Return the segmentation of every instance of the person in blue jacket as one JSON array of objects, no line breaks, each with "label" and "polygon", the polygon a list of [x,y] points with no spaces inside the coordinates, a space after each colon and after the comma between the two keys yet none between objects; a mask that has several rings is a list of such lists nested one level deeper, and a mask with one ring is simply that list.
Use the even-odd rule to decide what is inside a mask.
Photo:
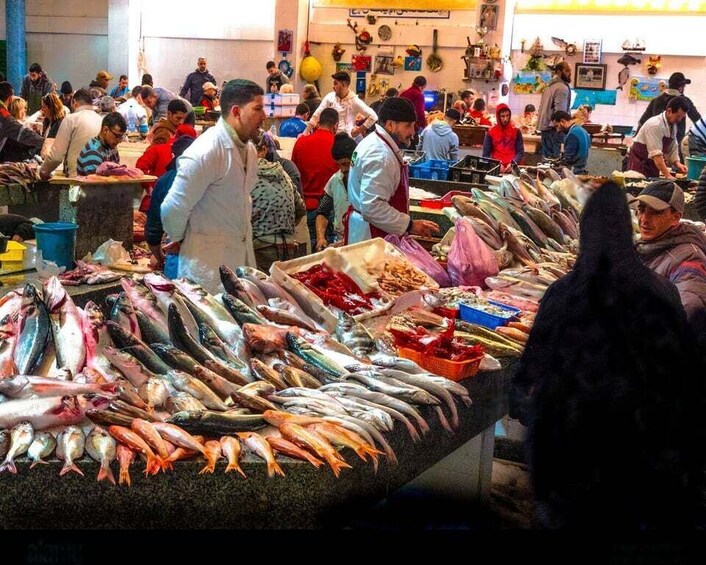
[{"label": "person in blue jacket", "polygon": [[563,147],[562,159],[567,166],[571,167],[573,173],[578,174],[586,174],[587,160],[591,142],[589,134],[584,128],[574,123],[573,119],[569,113],[564,111],[555,111],[551,119],[556,130],[560,133],[564,133],[565,137]]},{"label": "person in blue jacket", "polygon": [[295,116],[282,122],[279,135],[281,137],[287,137],[296,138],[305,131],[310,113],[309,106],[304,103],[300,103],[295,110]]}]

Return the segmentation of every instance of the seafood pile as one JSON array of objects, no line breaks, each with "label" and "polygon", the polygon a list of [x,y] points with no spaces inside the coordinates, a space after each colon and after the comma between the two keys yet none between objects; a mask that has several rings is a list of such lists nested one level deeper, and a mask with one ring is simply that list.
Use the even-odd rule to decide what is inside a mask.
[{"label": "seafood pile", "polygon": [[394,297],[398,297],[407,292],[421,288],[427,285],[428,281],[426,276],[405,262],[398,260],[390,259],[385,261],[381,268],[369,268],[368,272],[376,277],[380,289]]},{"label": "seafood pile", "polygon": [[472,404],[465,386],[429,373],[412,362],[381,351],[365,328],[341,311],[335,339],[306,314],[296,300],[263,273],[249,267],[221,268],[221,277],[226,292],[214,297],[189,280],[170,280],[158,273],[121,280],[123,292],[110,298],[108,317],[94,302],[78,309],[56,277],[39,288],[30,283],[0,298],[0,401],[0,471],[16,472],[15,459],[26,454],[35,466],[54,455],[65,463],[59,473],[81,472],[80,462],[85,453],[101,464],[98,480],[116,481],[111,466],[118,460],[120,483],[130,484],[129,468],[139,455],[145,462],[146,476],[170,471],[177,460],[198,457],[206,459],[202,472],[213,472],[221,456],[227,460],[226,470],[245,475],[238,461],[246,450],[266,461],[269,476],[284,474],[281,456],[303,459],[318,467],[327,465],[336,476],[351,465],[342,448],[377,467],[381,459],[394,466],[398,458],[384,435],[398,422],[416,442],[430,430],[428,418],[433,415],[450,434],[459,424],[457,401]]},{"label": "seafood pile", "polygon": [[107,283],[117,281],[122,275],[111,270],[101,265],[85,262],[81,260],[77,260],[75,269],[61,273],[58,277],[62,284],[68,286],[77,286],[83,284],[94,285]]},{"label": "seafood pile", "polygon": [[36,162],[9,162],[0,164],[0,184],[4,185],[19,184],[28,192],[30,189],[30,185],[41,180],[39,176],[39,169]]},{"label": "seafood pile", "polygon": [[317,264],[307,270],[292,274],[291,277],[301,282],[310,290],[320,298],[326,306],[332,306],[348,314],[355,315],[370,311],[375,308],[371,300],[379,296],[377,292],[369,293],[364,293],[358,285],[345,273],[334,271],[325,264]]}]

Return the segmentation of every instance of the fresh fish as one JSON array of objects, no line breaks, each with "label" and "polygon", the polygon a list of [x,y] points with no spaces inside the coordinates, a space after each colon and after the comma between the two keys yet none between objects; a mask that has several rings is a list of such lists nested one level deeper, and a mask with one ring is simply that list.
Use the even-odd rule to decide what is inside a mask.
[{"label": "fresh fish", "polygon": [[292,442],[284,438],[275,436],[269,436],[265,438],[276,453],[281,453],[289,457],[306,461],[318,468],[325,463],[309,452],[303,449]]},{"label": "fresh fish", "polygon": [[536,264],[532,259],[525,247],[520,242],[505,224],[501,224],[500,233],[503,239],[507,244],[509,250],[517,260],[530,267],[535,268]]},{"label": "fresh fish", "polygon": [[497,232],[496,232],[485,223],[473,217],[465,217],[464,221],[468,223],[473,229],[476,234],[493,250],[500,250],[503,246],[503,242]]},{"label": "fresh fish", "polygon": [[17,327],[13,320],[11,315],[8,315],[0,321],[0,379],[8,377],[17,373],[17,369],[14,360],[14,351],[17,343],[18,337]]},{"label": "fresh fish", "polygon": [[190,334],[195,337],[198,335],[198,327],[196,321],[186,305],[186,300],[179,293],[177,288],[172,281],[166,278],[163,274],[154,272],[145,274],[143,281],[154,295],[161,311],[167,317],[169,305],[174,304],[179,311]]},{"label": "fresh fish", "polygon": [[382,367],[395,369],[412,374],[417,374],[426,373],[426,371],[413,361],[403,358],[389,355],[382,353],[378,353],[371,356],[371,361],[376,365]]},{"label": "fresh fish", "polygon": [[34,370],[39,366],[51,331],[49,317],[46,307],[42,301],[37,289],[32,283],[27,283],[24,288],[17,325],[18,339],[14,351],[14,361],[19,374],[33,374]]},{"label": "fresh fish", "polygon": [[238,298],[227,293],[220,294],[220,297],[222,302],[232,316],[241,327],[246,323],[259,324],[266,324],[267,320],[256,308],[252,308]]},{"label": "fresh fish", "polygon": [[336,477],[340,475],[341,469],[351,467],[338,453],[327,439],[319,434],[292,422],[285,422],[279,428],[284,438],[289,440],[298,445],[315,453],[325,461],[330,466]]},{"label": "fresh fish", "polygon": [[175,305],[172,303],[169,307],[168,320],[170,337],[174,345],[191,355],[197,361],[221,376],[234,383],[240,385],[247,384],[250,380],[235,368],[228,365],[192,337],[188,332],[182,318]]},{"label": "fresh fish", "polygon": [[388,463],[392,465],[398,465],[398,460],[394,451],[390,445],[385,439],[383,435],[373,426],[363,421],[350,416],[340,417],[335,417],[327,416],[323,419],[328,422],[332,422],[344,428],[352,431],[358,434],[367,440],[370,445],[375,445],[376,442],[384,451],[387,457]]},{"label": "fresh fish", "polygon": [[359,435],[351,431],[329,422],[311,425],[308,429],[319,434],[327,439],[334,445],[351,448],[364,462],[369,456],[373,461],[377,469],[378,455],[384,455],[384,452],[377,450]]},{"label": "fresh fish", "polygon": [[154,320],[141,311],[136,308],[135,313],[140,329],[141,336],[145,343],[163,343],[171,345],[172,343],[169,334],[168,329],[163,328],[160,324],[155,323]]},{"label": "fresh fish", "polygon": [[70,426],[61,431],[57,438],[56,454],[58,458],[64,460],[65,463],[60,472],[60,477],[69,472],[73,471],[83,476],[83,472],[76,466],[75,461],[79,459],[84,453],[85,449],[86,437],[82,429],[77,426]]},{"label": "fresh fish", "polygon": [[55,396],[46,398],[32,398],[12,401],[0,404],[0,428],[10,428],[23,421],[29,421],[35,430],[44,430],[58,426],[64,426],[78,423],[82,421],[86,410],[106,407],[109,401],[101,396],[86,397],[66,396]]},{"label": "fresh fish", "polygon": [[116,455],[119,462],[120,469],[119,472],[119,484],[124,484],[131,485],[131,480],[129,472],[129,468],[135,458],[136,452],[125,445],[121,444],[118,444],[116,450]]},{"label": "fresh fish", "polygon": [[241,454],[241,447],[239,439],[237,437],[227,436],[223,436],[220,440],[221,451],[223,456],[227,459],[228,464],[224,472],[236,471],[246,478],[246,476],[239,463],[239,459]]},{"label": "fresh fish", "polygon": [[23,375],[18,375],[11,378],[0,380],[0,393],[10,398],[17,399],[24,399],[32,397],[51,397],[84,394],[101,394],[108,397],[114,397],[117,393],[117,387],[116,383],[94,384],[87,384],[70,381],[63,381],[53,378]]},{"label": "fresh fish", "polygon": [[104,426],[115,425],[129,427],[134,417],[124,414],[108,410],[86,410],[86,417],[94,423],[100,426]]},{"label": "fresh fish", "polygon": [[343,378],[347,380],[351,378],[362,383],[371,390],[399,398],[417,405],[437,405],[441,402],[435,397],[419,387],[408,385],[387,377],[381,373],[371,370],[347,374]]},{"label": "fresh fish", "polygon": [[265,397],[275,392],[277,388],[272,384],[265,381],[255,381],[240,388],[238,392],[245,394],[251,395],[255,395]]},{"label": "fresh fish", "polygon": [[154,376],[149,378],[139,386],[138,391],[137,390],[139,396],[147,405],[149,410],[153,410],[155,408],[161,408],[165,406],[165,402],[169,398],[170,394],[169,390],[165,381],[163,378]]},{"label": "fresh fish", "polygon": [[254,430],[264,428],[266,423],[262,414],[240,414],[229,412],[217,412],[207,410],[203,411],[184,411],[173,414],[168,422],[176,425],[191,433],[200,433],[210,437],[226,435],[231,435],[237,432]]},{"label": "fresh fish", "polygon": [[394,336],[388,331],[380,331],[375,334],[374,338],[376,349],[381,353],[392,356],[397,356],[398,352]]},{"label": "fresh fish", "polygon": [[112,383],[117,386],[117,390],[118,398],[136,407],[149,412],[151,409],[147,403],[140,397],[137,390],[130,382],[123,378],[121,378]]},{"label": "fresh fish", "polygon": [[[170,368],[148,345],[134,336],[127,333],[122,327],[111,321],[107,322],[109,334],[120,351],[131,353],[144,367],[156,374],[165,374]],[[131,381],[133,385],[138,386],[142,383],[137,383]],[[112,363],[114,358],[108,357]]]},{"label": "fresh fish", "polygon": [[8,471],[13,474],[17,474],[16,466],[14,461],[15,457],[24,454],[29,448],[33,441],[35,432],[31,423],[27,421],[21,421],[12,427],[10,434],[10,446],[4,461],[0,467],[0,473],[4,471]]},{"label": "fresh fish", "polygon": [[375,346],[373,338],[365,326],[358,322],[351,316],[340,310],[335,332],[338,340],[351,350],[356,357],[367,359],[370,354],[375,351]]},{"label": "fresh fish", "polygon": [[254,358],[250,360],[251,367],[251,371],[257,378],[272,384],[279,390],[285,389],[288,385],[277,371],[268,366],[258,359]]},{"label": "fresh fish", "polygon": [[557,242],[562,242],[564,235],[559,225],[549,216],[544,212],[536,208],[525,206],[523,209],[526,214],[535,222],[547,237],[551,238]]},{"label": "fresh fish", "polygon": [[200,380],[222,399],[227,399],[234,390],[237,390],[237,386],[219,375],[199,364],[192,358],[182,351],[172,346],[161,344],[152,344],[152,349],[173,368],[184,372]]},{"label": "fresh fish", "polygon": [[137,418],[131,423],[131,430],[137,434],[152,448],[155,453],[163,462],[163,468],[172,466],[169,464],[165,466],[166,460],[169,456],[168,449],[164,439],[162,438],[157,429],[153,426],[151,422]]},{"label": "fresh fish", "polygon": [[108,405],[110,409],[118,413],[134,418],[140,418],[154,421],[155,420],[161,419],[160,416],[146,411],[121,400],[113,400]]},{"label": "fresh fish", "polygon": [[136,314],[139,312],[146,316],[156,325],[160,327],[162,333],[167,334],[167,323],[165,313],[161,310],[156,297],[146,285],[131,278],[123,277],[120,282],[125,292],[133,306]]},{"label": "fresh fish", "polygon": [[38,464],[47,464],[49,463],[42,458],[49,456],[54,450],[57,444],[55,437],[51,433],[45,432],[36,432],[34,438],[27,451],[29,457],[32,461],[30,468],[31,469]]},{"label": "fresh fish", "polygon": [[81,317],[78,309],[66,291],[57,277],[52,277],[47,284],[45,295],[45,301],[49,314],[51,325],[51,331],[56,352],[57,366],[61,368],[68,368],[74,375],[78,374],[83,367],[86,357],[86,350],[84,342]]},{"label": "fresh fish", "polygon": [[288,386],[303,387],[314,389],[319,388],[323,383],[307,372],[298,368],[282,364],[282,368],[280,372],[284,380]]},{"label": "fresh fish", "polygon": [[0,429],[0,457],[4,457],[7,453],[10,447],[10,431],[5,429]]},{"label": "fresh fish", "polygon": [[496,219],[482,210],[474,200],[465,196],[460,195],[452,196],[452,203],[461,215],[472,217],[482,222],[490,227],[494,232],[498,232],[499,225]]},{"label": "fresh fish", "polygon": [[268,400],[256,394],[251,394],[245,393],[241,390],[232,392],[231,398],[239,405],[250,410],[254,413],[262,413],[267,410],[276,410],[278,407]]},{"label": "fresh fish", "polygon": [[135,310],[126,293],[122,291],[113,302],[110,315],[109,320],[114,322],[125,330],[129,334],[134,336],[138,339],[141,339],[141,335],[138,321],[135,315]]},{"label": "fresh fish", "polygon": [[107,480],[114,485],[116,484],[114,476],[110,466],[111,462],[116,459],[117,444],[116,440],[103,428],[96,426],[91,430],[86,439],[86,451],[92,459],[100,463],[100,469],[97,477],[97,481]]},{"label": "fresh fish", "polygon": [[239,432],[237,435],[245,446],[251,451],[266,461],[267,465],[267,471],[268,477],[272,478],[276,475],[285,476],[284,472],[275,459],[275,456],[270,445],[263,436],[254,432]]},{"label": "fresh fish", "polygon": [[154,427],[165,441],[168,441],[177,446],[193,451],[204,453],[204,446],[193,436],[179,427],[169,423],[153,423]]},{"label": "fresh fish", "polygon": [[199,380],[192,377],[181,371],[172,370],[168,373],[168,377],[171,383],[176,389],[189,394],[203,403],[207,408],[219,411],[226,411],[228,407],[208,386]]},{"label": "fresh fish", "polygon": [[510,212],[512,216],[521,227],[523,233],[533,241],[538,247],[543,248],[547,247],[547,237],[543,231],[537,226],[529,216],[519,209],[515,209]]},{"label": "fresh fish", "polygon": [[277,354],[287,347],[286,335],[289,331],[298,333],[301,329],[297,327],[273,325],[259,325],[247,323],[243,325],[243,333],[251,351],[258,354]]},{"label": "fresh fish", "polygon": [[222,265],[219,269],[221,281],[226,293],[237,298],[251,308],[254,309],[257,304],[266,303],[266,301],[262,302],[258,302],[256,298],[252,297],[247,291],[241,279],[229,268]]},{"label": "fresh fish", "polygon": [[287,326],[301,327],[310,331],[317,331],[316,325],[299,316],[293,314],[286,310],[282,310],[266,305],[257,305],[256,307],[259,313],[271,322]]},{"label": "fresh fish", "polygon": [[100,308],[94,302],[90,301],[85,306],[83,312],[83,335],[86,346],[86,367],[89,367],[97,371],[110,380],[117,378],[120,374],[111,364],[105,355],[105,349],[113,345],[113,342],[109,334],[104,315]]},{"label": "fresh fish", "polygon": [[487,277],[485,281],[488,286],[494,290],[498,290],[523,297],[528,297],[534,299],[541,299],[546,291],[546,286],[542,286],[508,276],[499,276],[495,277]]},{"label": "fresh fish", "polygon": [[[149,379],[160,377],[145,367],[138,359],[128,352],[116,349],[112,347],[107,347],[104,351],[105,356],[110,362],[114,366],[123,374],[132,385],[139,388]],[[149,349],[150,354],[153,353]]]},{"label": "fresh fish", "polygon": [[320,368],[335,379],[345,375],[347,372],[343,367],[335,363],[318,351],[313,348],[307,341],[293,333],[288,332],[286,336],[289,348],[308,363]]},{"label": "fresh fish", "polygon": [[270,277],[265,273],[251,267],[242,266],[235,269],[235,273],[238,278],[247,280],[255,285],[267,300],[274,299],[280,299],[291,303],[295,302],[294,298],[287,292],[278,285],[272,281]]},{"label": "fresh fish", "polygon": [[204,445],[204,451],[203,455],[206,460],[206,464],[199,472],[199,474],[208,473],[214,473],[216,464],[221,455],[221,446],[220,441],[212,440],[206,442]]},{"label": "fresh fish", "polygon": [[[316,331],[318,329],[314,320],[303,311],[292,297],[288,299],[275,297],[273,298],[268,298],[268,305],[279,310],[286,311],[300,320],[300,321],[314,328],[312,331]],[[306,327],[299,324],[302,327]]]},{"label": "fresh fish", "polygon": [[574,239],[578,239],[579,236],[578,227],[569,216],[565,214],[559,210],[552,210],[552,219],[559,225],[563,232],[567,234],[570,238]]},{"label": "fresh fish", "polygon": [[[157,474],[162,467],[163,461],[157,456],[146,442],[136,433],[130,429],[120,426],[109,426],[108,431],[117,441],[135,451],[144,454],[147,458],[145,473],[154,475]],[[122,475],[122,462],[121,460],[121,477]]]},{"label": "fresh fish", "polygon": [[165,402],[165,407],[168,412],[173,415],[177,412],[186,411],[190,411],[207,410],[203,403],[187,393],[179,391],[170,395]]},{"label": "fresh fish", "polygon": [[199,337],[201,344],[217,357],[234,367],[247,376],[249,370],[247,363],[250,357],[250,352],[244,339],[239,345],[240,350],[238,356],[226,345],[209,325],[205,324],[199,324]]},{"label": "fresh fish", "polygon": [[16,317],[19,314],[21,306],[23,294],[23,290],[17,289],[9,291],[0,298],[0,319],[3,319],[8,316],[12,318]]}]

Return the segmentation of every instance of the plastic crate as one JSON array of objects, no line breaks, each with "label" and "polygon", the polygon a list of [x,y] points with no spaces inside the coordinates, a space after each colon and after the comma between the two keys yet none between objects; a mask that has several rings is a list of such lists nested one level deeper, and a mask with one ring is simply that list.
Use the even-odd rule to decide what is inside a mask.
[{"label": "plastic crate", "polygon": [[448,180],[450,166],[454,164],[454,161],[438,160],[432,160],[434,159],[415,164],[410,164],[409,168],[410,172],[410,177],[414,178],[436,180]]},{"label": "plastic crate", "polygon": [[468,196],[471,194],[467,191],[463,191],[455,190],[447,193],[443,196],[435,199],[421,200],[420,199],[419,206],[427,208],[437,209],[441,209],[447,207],[452,206],[452,197],[456,195],[464,195]]},{"label": "plastic crate", "polygon": [[450,167],[449,172],[449,179],[458,182],[483,183],[487,174],[494,175],[500,174],[501,162],[497,160],[472,155],[468,155]]},{"label": "plastic crate", "polygon": [[399,356],[410,360],[416,363],[421,367],[432,373],[442,376],[454,381],[458,381],[475,376],[478,372],[483,355],[465,361],[457,362],[437,357],[425,356],[419,352],[409,348],[399,347],[398,352]]},{"label": "plastic crate", "polygon": [[24,254],[27,247],[18,242],[11,240],[7,242],[6,251],[0,255],[0,260],[3,264],[7,264],[9,262],[19,262],[21,267],[24,258]]},{"label": "plastic crate", "polygon": [[202,116],[205,114],[206,110],[207,109],[203,106],[194,106],[193,108],[195,116]]},{"label": "plastic crate", "polygon": [[463,303],[459,304],[460,311],[459,313],[461,320],[483,326],[492,329],[505,325],[510,321],[516,318],[521,312],[521,310],[499,302],[488,300],[489,303],[506,311],[511,315],[504,317],[493,315],[478,309],[472,305]]}]

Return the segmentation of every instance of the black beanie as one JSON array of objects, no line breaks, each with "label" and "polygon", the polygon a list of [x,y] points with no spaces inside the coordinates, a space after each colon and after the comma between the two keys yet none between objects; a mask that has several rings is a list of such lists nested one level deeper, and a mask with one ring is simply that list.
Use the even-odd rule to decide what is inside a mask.
[{"label": "black beanie", "polygon": [[379,121],[382,125],[388,120],[400,122],[416,122],[417,118],[414,108],[410,102],[404,98],[395,97],[395,98],[386,99],[382,105],[379,112]]},{"label": "black beanie", "polygon": [[350,159],[356,147],[355,141],[345,132],[339,132],[335,137],[331,152],[333,160],[337,160],[346,158]]}]

